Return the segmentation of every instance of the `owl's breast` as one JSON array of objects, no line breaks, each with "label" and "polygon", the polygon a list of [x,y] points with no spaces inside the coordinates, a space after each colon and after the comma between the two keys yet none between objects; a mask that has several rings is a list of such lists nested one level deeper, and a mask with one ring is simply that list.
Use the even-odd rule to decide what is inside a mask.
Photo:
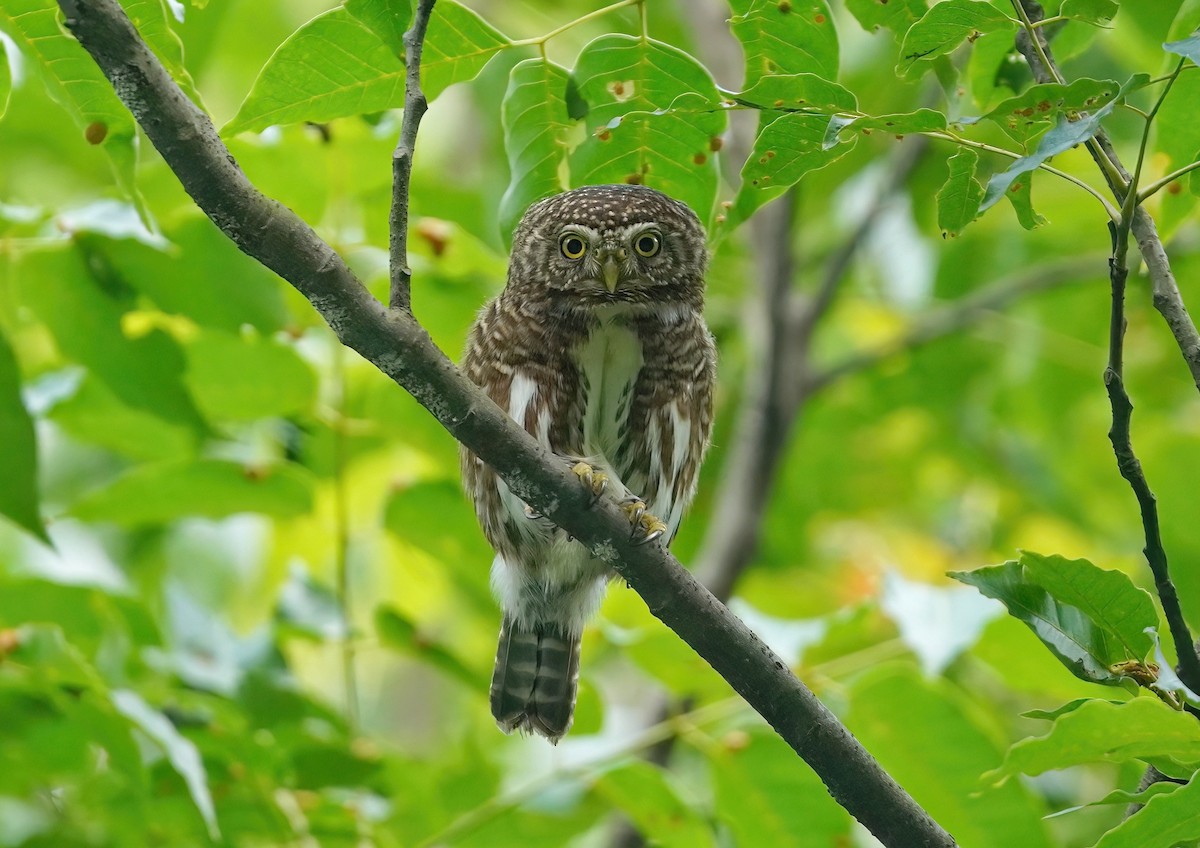
[{"label": "owl's breast", "polygon": [[622,443],[628,438],[627,424],[637,378],[643,364],[642,344],[636,333],[617,315],[606,320],[602,318],[575,352],[583,403],[583,453],[588,456],[603,459],[610,469],[619,469]]}]

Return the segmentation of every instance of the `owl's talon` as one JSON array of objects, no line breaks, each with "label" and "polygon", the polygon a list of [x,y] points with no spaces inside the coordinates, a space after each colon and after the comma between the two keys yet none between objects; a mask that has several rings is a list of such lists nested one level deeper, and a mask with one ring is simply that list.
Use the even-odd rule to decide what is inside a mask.
[{"label": "owl's talon", "polygon": [[528,505],[524,505],[524,513],[526,518],[532,520],[537,520],[543,518],[541,514],[536,512],[533,508]]},{"label": "owl's talon", "polygon": [[634,496],[630,496],[623,501],[621,505],[632,525],[630,540],[639,545],[650,543],[662,537],[668,528],[660,519],[648,512],[645,502]]},{"label": "owl's talon", "polygon": [[594,505],[607,489],[608,477],[604,472],[597,470],[585,462],[579,461],[572,466],[571,471],[579,477],[592,496],[589,506]]}]

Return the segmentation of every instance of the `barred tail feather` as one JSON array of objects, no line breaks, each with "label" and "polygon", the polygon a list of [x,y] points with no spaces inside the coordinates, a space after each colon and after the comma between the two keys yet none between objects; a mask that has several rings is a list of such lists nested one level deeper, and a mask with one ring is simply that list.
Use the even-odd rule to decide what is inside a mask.
[{"label": "barred tail feather", "polygon": [[492,712],[500,728],[507,733],[517,730],[536,733],[555,743],[566,733],[572,722],[577,691],[580,648],[580,638],[551,623],[524,629],[506,615],[501,628],[495,669],[490,694]]}]

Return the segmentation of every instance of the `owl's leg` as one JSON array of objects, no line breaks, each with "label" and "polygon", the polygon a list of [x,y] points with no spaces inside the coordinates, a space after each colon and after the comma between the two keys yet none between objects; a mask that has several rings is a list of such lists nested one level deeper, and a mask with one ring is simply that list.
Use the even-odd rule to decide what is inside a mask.
[{"label": "owl's leg", "polygon": [[580,478],[584,485],[591,492],[593,505],[603,494],[607,488],[609,479],[607,474],[583,461],[578,461],[573,464],[571,469],[573,473]]},{"label": "owl's leg", "polygon": [[668,529],[667,525],[660,519],[647,511],[647,505],[639,496],[631,495],[621,501],[621,507],[626,513],[632,525],[631,539],[635,540],[637,544],[645,544],[655,541],[664,535]]}]

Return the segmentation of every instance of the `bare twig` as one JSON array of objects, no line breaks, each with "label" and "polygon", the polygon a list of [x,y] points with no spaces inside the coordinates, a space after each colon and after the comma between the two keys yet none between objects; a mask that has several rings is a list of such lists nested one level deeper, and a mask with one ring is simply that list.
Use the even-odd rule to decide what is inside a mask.
[{"label": "bare twig", "polygon": [[338,254],[291,211],[261,194],[244,176],[208,118],[183,93],[136,32],[116,0],[59,0],[68,28],[91,55],[197,205],[243,250],[290,282],[313,304],[339,338],[412,394],[457,439],[489,464],[519,497],[612,565],[646,602],[651,612],[698,652],[739,693],[820,776],[835,799],[870,830],[885,846],[953,847],[955,841],[906,793],[770,649],[659,546],[635,544],[629,537],[627,517],[615,501],[605,498],[595,503],[571,473],[453,366],[407,309],[385,309],[356,278]]},{"label": "bare twig", "polygon": [[413,154],[420,123],[429,106],[420,86],[421,56],[429,20],[436,0],[417,0],[411,25],[403,37],[405,52],[405,97],[401,129],[398,142],[393,155],[393,194],[390,218],[390,285],[389,304],[391,308],[411,311],[411,269],[408,264],[407,249],[410,185]]}]

